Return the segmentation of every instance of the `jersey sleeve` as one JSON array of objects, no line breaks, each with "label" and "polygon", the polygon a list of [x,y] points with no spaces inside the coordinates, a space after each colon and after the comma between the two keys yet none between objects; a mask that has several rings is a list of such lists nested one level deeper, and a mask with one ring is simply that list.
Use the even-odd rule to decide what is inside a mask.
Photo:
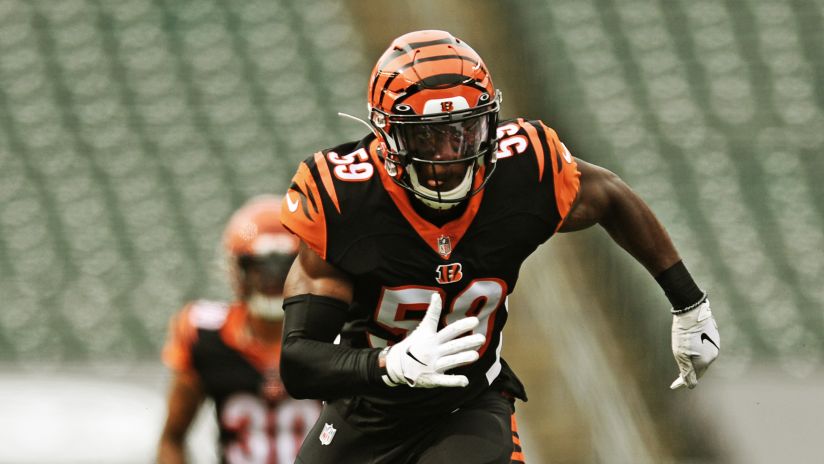
[{"label": "jersey sleeve", "polygon": [[559,228],[571,209],[580,189],[580,173],[575,160],[567,148],[560,140],[556,132],[542,123],[540,123],[546,135],[547,143],[550,149],[553,181],[556,204],[561,220],[558,226]]},{"label": "jersey sleeve", "polygon": [[165,365],[174,371],[185,373],[194,373],[194,368],[192,362],[192,348],[197,338],[197,328],[192,324],[190,315],[192,310],[192,304],[185,307],[170,319],[168,334],[165,344],[162,351],[162,359]]},{"label": "jersey sleeve", "polygon": [[[298,237],[319,255],[322,259],[327,259],[327,227],[325,214],[318,184],[313,175],[311,166],[318,169],[314,158],[300,164],[289,188],[284,196],[281,211],[281,222],[287,229]],[[325,187],[325,178],[321,178],[321,185]],[[325,161],[321,166],[326,167]]]},{"label": "jersey sleeve", "polygon": [[[503,123],[499,128],[499,137],[504,137],[499,143],[498,158],[519,159],[522,166],[534,172],[540,189],[541,200],[535,204],[543,208],[550,208],[549,212],[544,211],[553,221],[552,226],[556,232],[569,213],[580,189],[580,174],[576,162],[564,144],[560,141],[556,132],[539,120],[526,120],[519,119]],[[545,201],[551,202],[548,206]]]}]

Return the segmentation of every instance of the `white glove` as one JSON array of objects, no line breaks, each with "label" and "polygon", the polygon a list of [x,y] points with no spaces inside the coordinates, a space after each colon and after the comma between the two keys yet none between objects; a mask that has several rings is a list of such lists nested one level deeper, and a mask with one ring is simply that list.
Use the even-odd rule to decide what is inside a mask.
[{"label": "white glove", "polygon": [[474,362],[479,358],[478,348],[484,344],[485,336],[481,334],[474,334],[458,338],[458,336],[475,328],[480,321],[475,317],[467,317],[456,321],[437,331],[442,305],[441,299],[438,293],[433,293],[431,300],[423,319],[415,330],[404,339],[389,348],[386,355],[386,367],[388,376],[384,376],[384,382],[391,386],[403,384],[419,388],[450,387],[464,387],[468,385],[467,376],[444,374],[445,371]]},{"label": "white glove", "polygon": [[672,351],[679,368],[680,374],[670,386],[673,390],[685,387],[692,389],[697,385],[698,380],[717,357],[720,349],[720,338],[716,323],[711,312],[709,300],[705,298],[696,308],[680,314],[674,314],[672,328]]}]

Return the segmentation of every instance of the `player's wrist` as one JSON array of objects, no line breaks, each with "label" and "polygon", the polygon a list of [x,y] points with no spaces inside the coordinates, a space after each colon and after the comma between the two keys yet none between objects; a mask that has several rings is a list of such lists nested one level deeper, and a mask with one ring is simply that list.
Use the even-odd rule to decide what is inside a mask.
[{"label": "player's wrist", "polygon": [[679,261],[662,272],[655,277],[671,304],[673,314],[680,314],[688,312],[700,306],[707,299],[707,294],[699,288],[683,263],[683,261]]},{"label": "player's wrist", "polygon": [[400,385],[393,381],[389,373],[387,362],[387,358],[389,351],[391,347],[387,346],[379,352],[377,359],[378,372],[380,376],[381,381],[386,385],[392,387]]},{"label": "player's wrist", "polygon": [[672,307],[670,312],[674,315],[679,316],[689,313],[698,308],[705,303],[708,299],[708,294],[702,291],[702,296],[700,300],[688,306],[682,308],[678,308]]}]

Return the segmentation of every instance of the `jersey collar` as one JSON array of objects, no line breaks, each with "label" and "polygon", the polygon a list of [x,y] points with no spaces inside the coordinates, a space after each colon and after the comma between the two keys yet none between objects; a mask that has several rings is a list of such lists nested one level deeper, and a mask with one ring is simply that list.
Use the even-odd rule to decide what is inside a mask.
[{"label": "jersey collar", "polygon": [[247,322],[249,315],[245,302],[237,301],[232,304],[226,321],[220,332],[220,336],[227,345],[237,350],[241,355],[262,373],[278,366],[280,358],[280,343],[266,343],[253,338],[248,331]]},{"label": "jersey collar", "polygon": [[[392,180],[384,168],[383,163],[377,153],[378,139],[373,139],[369,145],[369,152],[384,187],[401,213],[425,243],[444,260],[448,260],[452,252],[457,246],[478,212],[485,189],[470,197],[469,202],[463,214],[459,217],[439,227],[431,223],[422,217],[415,211],[409,194]],[[473,189],[477,187],[483,176],[483,166],[473,181]]]}]

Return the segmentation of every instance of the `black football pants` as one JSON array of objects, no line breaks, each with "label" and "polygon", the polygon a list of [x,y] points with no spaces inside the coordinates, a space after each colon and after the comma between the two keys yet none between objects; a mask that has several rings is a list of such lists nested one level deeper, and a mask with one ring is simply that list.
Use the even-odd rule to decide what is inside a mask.
[{"label": "black football pants", "polygon": [[[523,462],[516,456],[521,456],[517,431],[513,430],[513,406],[511,400],[492,390],[453,413],[427,422],[422,421],[418,429],[401,433],[396,431],[365,433],[349,425],[334,406],[325,405],[319,419],[306,437],[296,462],[302,464],[504,464]],[[329,440],[329,426],[336,428],[333,437]],[[322,435],[329,444],[323,444],[321,440]],[[327,423],[327,434],[322,434]]]}]

